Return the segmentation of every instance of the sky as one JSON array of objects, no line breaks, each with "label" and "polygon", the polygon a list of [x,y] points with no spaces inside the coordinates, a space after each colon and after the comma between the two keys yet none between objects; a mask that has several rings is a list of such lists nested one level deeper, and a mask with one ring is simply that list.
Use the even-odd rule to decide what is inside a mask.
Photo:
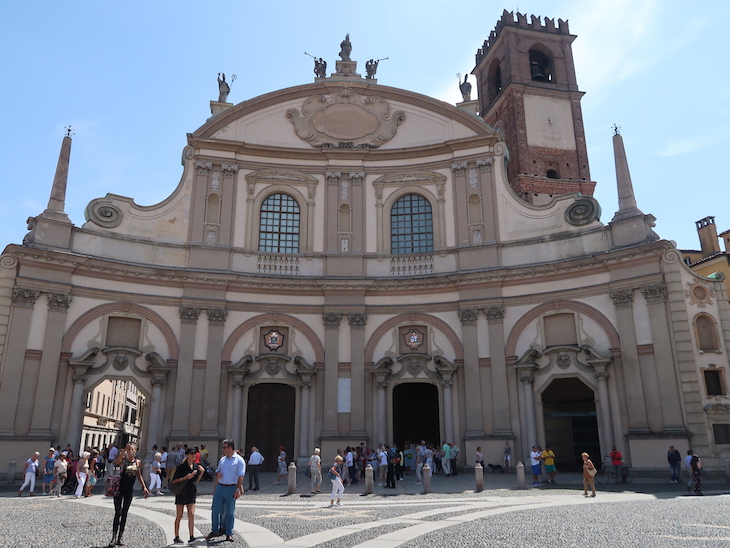
[{"label": "sky", "polygon": [[730,143],[730,71],[722,55],[730,4],[725,0],[709,0],[700,8],[680,0],[582,0],[524,1],[511,5],[489,0],[416,0],[322,3],[282,0],[251,7],[252,1],[107,2],[42,0],[35,2],[5,2],[0,5],[0,19],[6,22],[0,37],[2,119],[5,126],[0,155],[3,171],[0,206],[0,246],[22,242],[28,217],[40,214],[47,205],[65,125],[75,130],[65,211],[77,227],[84,223],[84,209],[91,200],[109,193],[131,197],[140,205],[153,205],[171,194],[183,173],[180,160],[187,133],[193,133],[210,116],[209,101],[218,99],[217,73],[236,74],[228,100],[234,104],[275,90],[313,82],[313,62],[304,52],[324,58],[332,70],[344,35],[349,32],[360,73],[369,58],[383,58],[377,73],[378,83],[421,93],[453,104],[461,100],[456,76],[473,71],[476,52],[505,10],[569,20],[579,90],[585,92],[582,105],[591,173],[606,224],[618,208],[612,145],[613,124],[621,127],[639,209],[657,218],[656,232],[682,249],[699,249],[694,221],[714,215],[719,233],[730,228],[730,185],[719,165]]}]

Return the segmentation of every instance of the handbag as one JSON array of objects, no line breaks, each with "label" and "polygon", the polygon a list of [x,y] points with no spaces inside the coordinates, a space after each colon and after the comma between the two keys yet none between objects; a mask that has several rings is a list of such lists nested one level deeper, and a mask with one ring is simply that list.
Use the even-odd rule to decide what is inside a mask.
[{"label": "handbag", "polygon": [[310,478],[311,476],[311,472],[310,468],[307,468],[305,471],[305,477]]},{"label": "handbag", "polygon": [[592,477],[596,476],[597,472],[597,470],[595,467],[591,469],[587,469],[587,471],[588,475]]},{"label": "handbag", "polygon": [[168,486],[168,490],[175,495],[180,495],[183,491],[188,480],[187,480],[176,483],[174,481],[169,484]]},{"label": "handbag", "polygon": [[107,478],[106,483],[105,496],[111,497],[115,497],[119,494],[120,482],[121,476],[111,476]]}]

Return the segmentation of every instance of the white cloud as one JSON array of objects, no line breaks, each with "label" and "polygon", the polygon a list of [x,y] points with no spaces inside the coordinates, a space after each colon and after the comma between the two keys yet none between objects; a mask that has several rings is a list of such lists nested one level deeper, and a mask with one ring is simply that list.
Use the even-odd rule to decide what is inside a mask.
[{"label": "white cloud", "polygon": [[706,145],[699,141],[674,141],[666,144],[664,148],[659,154],[662,157],[670,157],[685,154],[702,148]]}]

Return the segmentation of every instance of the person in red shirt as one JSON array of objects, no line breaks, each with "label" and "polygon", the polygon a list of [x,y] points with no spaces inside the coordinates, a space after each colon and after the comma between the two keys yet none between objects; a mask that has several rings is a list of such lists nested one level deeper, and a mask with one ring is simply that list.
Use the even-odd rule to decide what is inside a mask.
[{"label": "person in red shirt", "polygon": [[[201,454],[198,447],[196,445],[195,449],[194,464],[196,465],[200,465],[201,463]],[[194,468],[197,469],[197,466]]]},{"label": "person in red shirt", "polygon": [[618,484],[623,483],[622,478],[622,455],[617,449],[614,445],[609,455],[611,459],[612,468],[616,478],[616,481]]}]

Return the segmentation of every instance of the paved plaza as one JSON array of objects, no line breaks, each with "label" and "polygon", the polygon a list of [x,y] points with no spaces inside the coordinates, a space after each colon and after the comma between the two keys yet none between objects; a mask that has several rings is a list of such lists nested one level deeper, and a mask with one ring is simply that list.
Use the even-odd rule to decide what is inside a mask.
[{"label": "paved plaza", "polygon": [[[472,473],[450,478],[433,477],[433,493],[423,494],[410,475],[393,490],[377,486],[375,495],[364,495],[362,483],[347,489],[342,507],[329,508],[329,489],[311,498],[307,478],[299,477],[298,494],[286,496],[286,485],[276,486],[274,474],[262,474],[261,491],[244,495],[237,503],[234,543],[225,542],[223,536],[209,543],[202,538],[210,531],[211,483],[200,483],[196,517],[196,546],[329,548],[358,547],[389,548],[403,545],[410,548],[574,546],[645,547],[730,546],[730,486],[723,481],[706,481],[705,497],[690,496],[683,484],[673,485],[665,479],[636,478],[630,486],[600,486],[597,498],[583,498],[579,474],[562,474],[555,485],[517,490],[515,476],[486,474],[484,492],[475,494]],[[87,499],[35,495],[18,498],[13,486],[4,486],[0,502],[0,547],[102,548],[109,542],[114,502],[100,494]],[[129,548],[156,548],[173,545],[174,496],[165,496],[133,499],[124,540]],[[187,522],[183,519],[180,537],[187,539]]]}]

